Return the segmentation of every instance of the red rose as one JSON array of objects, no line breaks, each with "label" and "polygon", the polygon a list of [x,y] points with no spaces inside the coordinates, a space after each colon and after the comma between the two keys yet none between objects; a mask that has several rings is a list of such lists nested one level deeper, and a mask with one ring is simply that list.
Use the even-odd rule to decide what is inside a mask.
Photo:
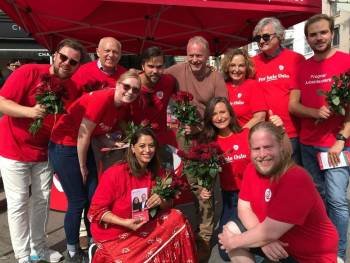
[{"label": "red rose", "polygon": [[145,120],[142,120],[140,125],[143,127],[146,127],[150,125],[150,121],[147,119],[143,119]]},{"label": "red rose", "polygon": [[151,125],[150,125],[153,130],[159,130],[159,124],[157,123],[151,123]]}]

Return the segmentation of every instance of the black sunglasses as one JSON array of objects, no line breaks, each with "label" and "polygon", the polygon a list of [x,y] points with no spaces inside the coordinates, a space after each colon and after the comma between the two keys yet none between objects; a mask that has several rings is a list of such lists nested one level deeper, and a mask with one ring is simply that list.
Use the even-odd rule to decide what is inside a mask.
[{"label": "black sunglasses", "polygon": [[140,92],[140,88],[138,87],[132,87],[131,85],[127,84],[121,82],[122,85],[124,90],[127,91],[129,91],[131,88],[131,92],[134,94],[138,94]]},{"label": "black sunglasses", "polygon": [[254,36],[252,40],[255,42],[259,43],[261,40],[262,39],[266,42],[270,41],[272,36],[276,35],[276,33],[272,33],[274,34],[268,34],[258,35]]},{"label": "black sunglasses", "polygon": [[75,66],[80,62],[73,59],[69,59],[68,56],[65,55],[59,52],[58,52],[60,60],[63,62],[67,61],[68,59],[68,63],[72,66]]}]

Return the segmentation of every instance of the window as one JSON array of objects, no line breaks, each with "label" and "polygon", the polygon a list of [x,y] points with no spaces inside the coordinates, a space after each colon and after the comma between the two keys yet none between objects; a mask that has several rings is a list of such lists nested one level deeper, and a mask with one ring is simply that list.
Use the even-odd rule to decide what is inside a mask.
[{"label": "window", "polygon": [[339,9],[336,1],[332,2],[331,1],[330,6],[331,16],[338,16],[340,15],[340,11]]},{"label": "window", "polygon": [[334,35],[332,45],[335,46],[339,46],[340,40],[339,30],[340,28],[339,26],[335,26],[334,31]]},{"label": "window", "polygon": [[312,53],[312,50],[306,41],[305,40],[304,49],[304,54],[307,54]]}]

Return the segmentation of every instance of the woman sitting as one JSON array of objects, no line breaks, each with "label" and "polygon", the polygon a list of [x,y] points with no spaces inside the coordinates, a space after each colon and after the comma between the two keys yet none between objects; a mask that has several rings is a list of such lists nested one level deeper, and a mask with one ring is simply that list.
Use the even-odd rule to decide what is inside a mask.
[{"label": "woman sitting", "polygon": [[[192,231],[188,222],[179,210],[169,209],[172,203],[163,199],[158,194],[151,194],[151,190],[159,173],[158,146],[154,133],[148,128],[141,128],[132,136],[127,156],[127,162],[117,164],[108,169],[102,176],[92,201],[88,216],[91,223],[91,231],[98,248],[92,262],[100,263],[109,262],[197,262]],[[140,193],[145,189],[149,197],[145,205],[149,209],[159,206],[161,212],[154,218],[148,220],[148,210],[142,217],[138,217],[139,213],[132,213],[132,203],[135,191]]]}]

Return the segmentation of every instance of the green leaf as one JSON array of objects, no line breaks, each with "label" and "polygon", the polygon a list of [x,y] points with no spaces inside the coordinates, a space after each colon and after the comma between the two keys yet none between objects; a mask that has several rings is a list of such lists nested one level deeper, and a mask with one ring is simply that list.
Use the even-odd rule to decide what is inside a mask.
[{"label": "green leaf", "polygon": [[151,218],[154,218],[156,215],[158,211],[158,207],[154,207],[150,209],[149,212]]},{"label": "green leaf", "polygon": [[339,97],[336,97],[332,98],[332,103],[335,105],[339,105],[340,103],[340,98]]}]

